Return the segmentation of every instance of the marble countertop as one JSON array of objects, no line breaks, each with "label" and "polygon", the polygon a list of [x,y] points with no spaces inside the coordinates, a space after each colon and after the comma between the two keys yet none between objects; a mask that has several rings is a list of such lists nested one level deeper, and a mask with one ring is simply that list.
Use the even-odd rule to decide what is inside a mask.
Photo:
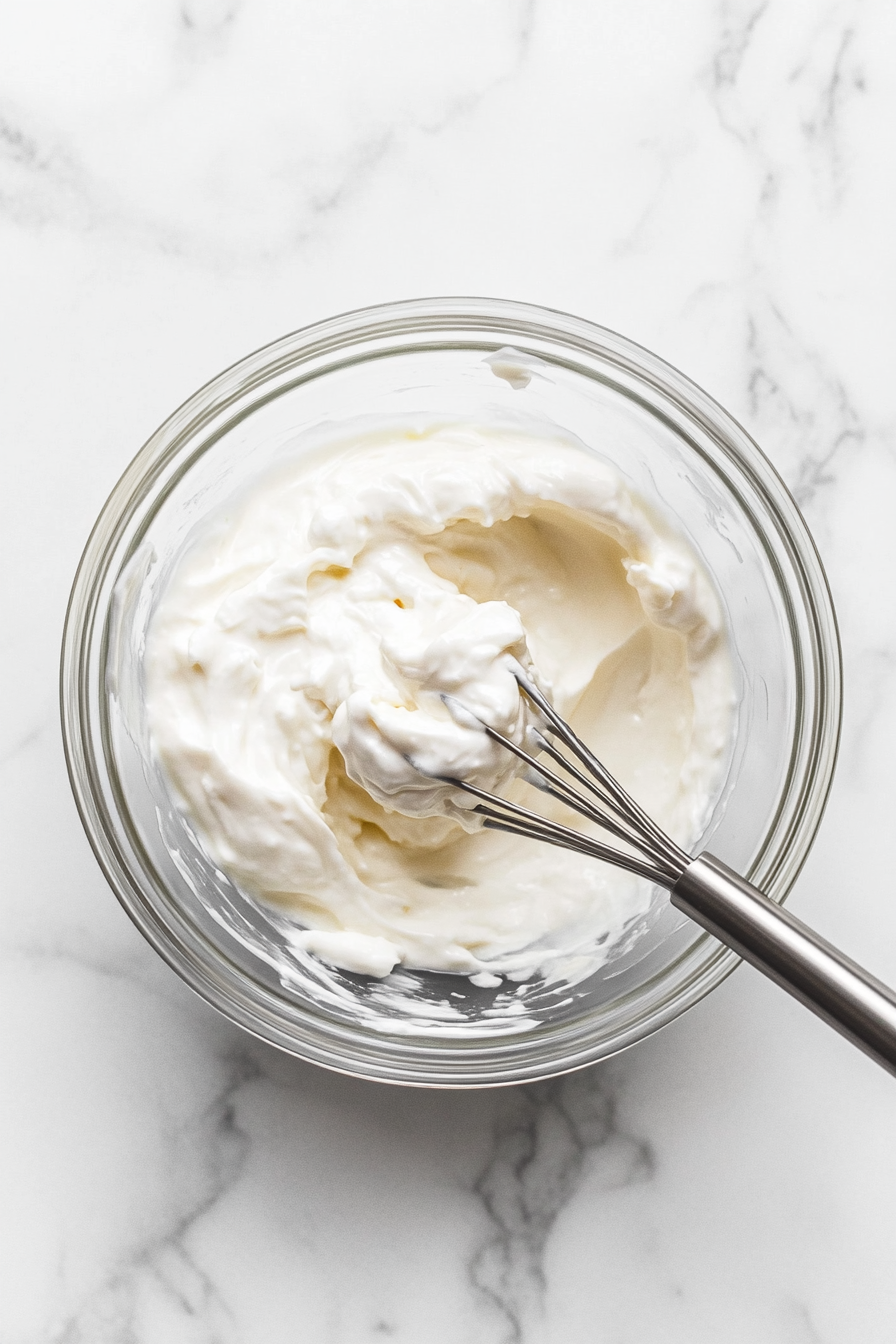
[{"label": "marble countertop", "polygon": [[362,1084],[298,1064],[253,1041],[192,996],[140,938],[107,889],[82,834],[66,781],[56,709],[56,659],[67,594],[81,548],[106,493],[144,439],[198,385],[254,347],[334,311],[425,293],[480,293],[543,302],[618,329],[682,367],[744,421],[795,490],[826,562],[842,624],[847,688],[843,748],[829,813],[790,906],[882,977],[896,983],[896,889],[890,848],[896,780],[896,620],[892,551],[896,521],[896,300],[892,244],[896,231],[896,9],[884,0],[601,0],[301,0],[35,0],[0,8],[0,292],[4,695],[0,712],[3,896],[0,930],[0,1344],[357,1344],[390,1339],[434,1344],[891,1344],[896,1334],[896,1083],[747,968],[671,1027],[613,1062],[549,1084],[482,1093],[426,1093]]}]

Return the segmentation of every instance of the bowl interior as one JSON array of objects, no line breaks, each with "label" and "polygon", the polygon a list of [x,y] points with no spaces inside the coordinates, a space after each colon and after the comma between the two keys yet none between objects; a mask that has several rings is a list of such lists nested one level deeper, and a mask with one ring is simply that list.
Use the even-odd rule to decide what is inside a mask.
[{"label": "bowl interior", "polygon": [[[722,978],[736,961],[659,898],[601,970],[579,984],[535,982],[488,991],[458,977],[401,970],[381,982],[336,970],[289,947],[283,918],[245,898],[209,860],[171,799],[149,748],[141,658],[147,624],[173,564],[193,528],[235,492],[288,456],[308,451],[348,422],[457,420],[556,425],[608,461],[689,540],[714,578],[728,616],[738,698],[737,724],[723,787],[701,843],[780,900],[796,875],[818,823],[833,765],[840,714],[836,631],[825,581],[803,522],[780,482],[741,429],[696,388],[649,354],[600,329],[499,306],[500,315],[467,314],[382,311],[298,334],[246,360],[201,391],[154,436],[119,484],[96,528],[76,583],[66,642],[63,694],[70,765],[85,824],[113,886],[147,936],[190,983],[237,1022],[298,1055],[373,1078],[460,1085],[544,1076],[614,1052],[672,1018]],[[524,353],[532,377],[523,388],[497,377],[486,357],[505,345]]]}]

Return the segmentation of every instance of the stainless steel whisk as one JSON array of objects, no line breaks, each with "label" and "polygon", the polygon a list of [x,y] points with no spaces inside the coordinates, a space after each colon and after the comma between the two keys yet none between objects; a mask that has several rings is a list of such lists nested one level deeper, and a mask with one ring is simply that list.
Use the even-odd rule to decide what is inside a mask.
[{"label": "stainless steel whisk", "polygon": [[[532,683],[519,671],[514,671],[520,690],[542,715],[542,728],[532,730],[537,751],[547,754],[567,778],[482,721],[476,719],[488,736],[526,763],[529,782],[597,824],[630,848],[624,851],[548,819],[534,811],[490,793],[462,779],[442,776],[441,780],[480,799],[473,811],[484,817],[485,827],[539,840],[599,858],[669,889],[672,904],[782,987],[890,1072],[896,1075],[896,994],[718,859],[707,853],[692,857],[669,838],[620,785]],[[467,708],[445,696],[465,716],[474,717]],[[556,746],[559,740],[574,757],[572,761]]]}]

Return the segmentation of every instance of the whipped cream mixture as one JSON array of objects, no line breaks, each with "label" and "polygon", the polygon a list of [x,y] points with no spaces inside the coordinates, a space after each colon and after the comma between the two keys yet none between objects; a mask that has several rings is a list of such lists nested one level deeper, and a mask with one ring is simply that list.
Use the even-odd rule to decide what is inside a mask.
[{"label": "whipped cream mixture", "polygon": [[342,968],[382,977],[397,964],[470,974],[489,984],[497,973],[518,980],[578,954],[600,958],[651,900],[647,883],[590,858],[481,828],[470,797],[433,776],[461,777],[586,830],[588,825],[517,778],[518,763],[455,705],[522,742],[528,715],[512,671],[520,663],[627,788],[682,845],[694,842],[714,801],[732,728],[732,690],[727,642],[717,597],[695,555],[604,462],[562,435],[482,425],[435,424],[427,429],[383,428],[292,459],[205,524],[179,559],[152,619],[146,647],[147,704],[154,748],[177,799],[209,855],[246,893],[295,919],[295,944]]}]

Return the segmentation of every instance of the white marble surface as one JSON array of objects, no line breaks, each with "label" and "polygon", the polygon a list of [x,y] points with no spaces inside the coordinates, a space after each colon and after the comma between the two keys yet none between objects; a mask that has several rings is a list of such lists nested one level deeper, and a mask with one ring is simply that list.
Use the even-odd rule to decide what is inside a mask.
[{"label": "white marble surface", "polygon": [[891,855],[896,774],[896,606],[892,584],[896,477],[894,186],[896,10],[887,0],[366,0],[5,0],[0,7],[0,181],[3,696],[0,711],[3,891],[0,927],[0,1344],[358,1344],[390,1339],[430,1344],[891,1344],[896,1334],[896,1083],[745,968],[678,1024],[613,1063],[549,1085],[478,1094],[423,1094],[351,1082],[293,1062],[251,1041],[190,995],[141,940],[106,889],[79,828],[63,768],[56,711],[56,660],[66,595],[83,540],[111,484],[155,425],[201,382],[250,349],[332,311],[422,293],[490,293],[562,307],[621,330],[683,367],[747,423],[797,492],[826,560],[843,626],[847,694],[844,746],[831,808],[791,906],[884,977],[896,982],[896,892]]}]

